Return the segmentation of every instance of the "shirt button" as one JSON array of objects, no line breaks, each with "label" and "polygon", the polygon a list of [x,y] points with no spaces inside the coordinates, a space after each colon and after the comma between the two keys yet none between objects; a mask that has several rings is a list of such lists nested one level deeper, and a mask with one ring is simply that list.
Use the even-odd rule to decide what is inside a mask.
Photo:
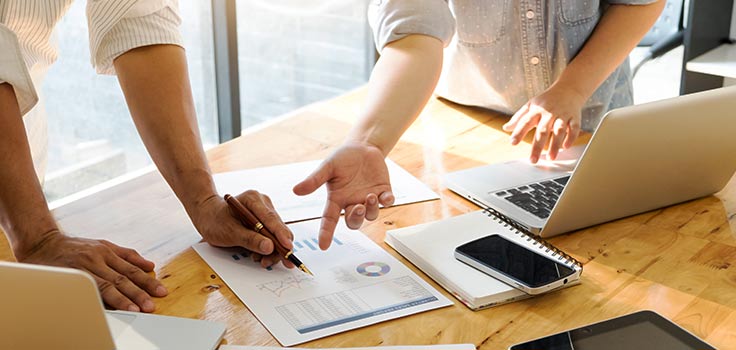
[{"label": "shirt button", "polygon": [[535,15],[534,11],[530,10],[529,9],[526,13],[526,18],[529,19],[533,19]]},{"label": "shirt button", "polygon": [[535,56],[531,58],[530,61],[531,64],[535,65],[539,64],[540,60],[538,57]]}]

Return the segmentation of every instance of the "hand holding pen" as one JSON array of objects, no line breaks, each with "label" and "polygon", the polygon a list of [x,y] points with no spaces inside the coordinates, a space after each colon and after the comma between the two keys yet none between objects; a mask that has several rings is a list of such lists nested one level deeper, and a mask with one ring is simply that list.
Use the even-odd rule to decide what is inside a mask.
[{"label": "hand holding pen", "polygon": [[225,194],[224,198],[234,215],[245,227],[263,235],[272,241],[274,245],[274,249],[278,254],[282,258],[289,261],[301,270],[309,275],[313,275],[311,271],[294,255],[292,250],[283,246],[282,244],[256,216],[236,198],[228,194]]}]

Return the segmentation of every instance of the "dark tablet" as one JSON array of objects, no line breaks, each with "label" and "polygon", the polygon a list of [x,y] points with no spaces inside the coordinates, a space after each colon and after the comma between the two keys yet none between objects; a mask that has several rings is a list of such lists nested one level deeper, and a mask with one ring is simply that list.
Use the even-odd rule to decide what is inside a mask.
[{"label": "dark tablet", "polygon": [[645,310],[560,333],[543,338],[512,346],[510,350],[579,350],[640,349],[655,350],[716,349],[655,312]]}]

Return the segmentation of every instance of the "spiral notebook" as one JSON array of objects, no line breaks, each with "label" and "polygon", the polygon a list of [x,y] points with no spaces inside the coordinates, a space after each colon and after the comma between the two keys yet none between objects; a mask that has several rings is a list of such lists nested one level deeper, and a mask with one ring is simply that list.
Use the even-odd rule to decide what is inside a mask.
[{"label": "spiral notebook", "polygon": [[470,308],[476,310],[494,306],[531,297],[525,293],[471,267],[455,259],[454,250],[457,246],[494,233],[499,234],[519,244],[538,250],[540,254],[556,259],[575,270],[574,277],[559,289],[579,284],[582,264],[557,248],[535,236],[526,233],[510,225],[490,210],[483,210],[420,225],[387,231],[385,242]]}]

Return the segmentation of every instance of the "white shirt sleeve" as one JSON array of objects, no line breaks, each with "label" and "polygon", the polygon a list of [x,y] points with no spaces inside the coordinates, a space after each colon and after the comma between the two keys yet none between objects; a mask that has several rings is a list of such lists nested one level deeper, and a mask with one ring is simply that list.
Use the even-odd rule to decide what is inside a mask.
[{"label": "white shirt sleeve", "polygon": [[[148,0],[138,1],[134,0],[131,6],[123,11],[117,11],[115,15],[111,15],[103,9],[95,8],[95,2],[88,3],[88,17],[90,32],[90,47],[91,61],[97,72],[101,74],[115,74],[113,63],[115,58],[132,49],[145,46],[164,44],[183,46],[183,40],[179,31],[181,20],[179,14],[177,0]],[[107,1],[107,8],[120,7],[112,1]]]},{"label": "white shirt sleeve", "polygon": [[21,114],[24,115],[30,111],[38,101],[38,96],[28,70],[25,63],[18,39],[15,33],[3,24],[0,24],[0,57],[0,83],[4,82],[13,86]]},{"label": "white shirt sleeve", "polygon": [[455,32],[455,20],[450,10],[446,0],[371,0],[368,10],[368,22],[373,31],[376,48],[380,52],[389,43],[403,38],[412,34],[421,34],[434,37],[442,41],[446,47],[450,42]]}]

